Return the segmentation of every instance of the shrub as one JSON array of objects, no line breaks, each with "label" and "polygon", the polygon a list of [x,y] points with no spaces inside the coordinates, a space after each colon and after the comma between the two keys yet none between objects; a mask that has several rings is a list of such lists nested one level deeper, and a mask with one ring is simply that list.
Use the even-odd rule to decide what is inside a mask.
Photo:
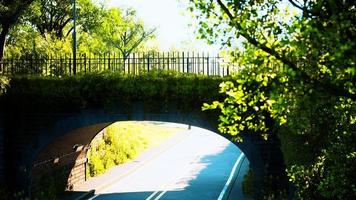
[{"label": "shrub", "polygon": [[253,173],[250,167],[248,171],[245,175],[242,182],[242,191],[245,197],[253,197],[254,195],[254,187],[253,183],[254,179],[253,177]]},{"label": "shrub", "polygon": [[105,134],[103,138],[94,139],[91,146],[92,146],[88,153],[88,164],[87,173],[91,177],[99,175],[104,173],[111,168],[116,165],[122,164],[136,158],[138,156],[146,149],[159,144],[179,130],[179,129],[159,127],[154,125],[145,123],[123,122],[117,123],[108,126],[105,130]]},{"label": "shrub", "polygon": [[188,110],[195,109],[200,111],[201,106],[204,102],[219,99],[218,84],[225,78],[188,74],[183,74],[161,71],[154,71],[149,73],[136,76],[126,74],[114,73],[101,73],[83,74],[75,76],[60,78],[56,77],[14,76],[9,83],[5,94],[2,100],[6,107],[17,108],[22,112],[60,112],[77,111],[84,108],[103,107],[109,110],[118,105],[127,109],[132,102],[139,101],[145,104],[145,109],[162,109],[162,102],[185,102],[178,104],[179,108]]}]

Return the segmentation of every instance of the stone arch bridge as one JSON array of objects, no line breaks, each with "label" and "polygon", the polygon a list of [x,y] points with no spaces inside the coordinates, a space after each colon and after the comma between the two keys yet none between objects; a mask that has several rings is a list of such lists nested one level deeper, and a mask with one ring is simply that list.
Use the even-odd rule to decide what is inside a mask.
[{"label": "stone arch bridge", "polygon": [[[27,78],[14,78],[11,82],[8,91],[1,99],[2,107],[0,115],[0,145],[2,152],[0,152],[0,181],[12,187],[32,191],[34,183],[39,181],[39,177],[46,174],[51,169],[64,166],[67,170],[61,177],[67,180],[69,186],[85,181],[85,171],[86,153],[92,139],[110,124],[119,121],[155,121],[181,123],[210,130],[218,134],[217,128],[218,124],[216,112],[201,112],[202,103],[221,98],[218,92],[218,86],[223,78],[181,77],[115,77],[95,76],[90,75],[75,79],[71,78],[57,79]],[[274,137],[267,141],[264,140],[256,134],[244,134],[242,143],[237,142],[227,135],[222,135],[238,146],[250,161],[250,166],[254,172],[256,183],[260,189],[265,185],[263,178],[271,175],[279,177],[283,172],[283,161],[279,147],[278,139]],[[148,96],[141,93],[145,91],[152,92]]]}]

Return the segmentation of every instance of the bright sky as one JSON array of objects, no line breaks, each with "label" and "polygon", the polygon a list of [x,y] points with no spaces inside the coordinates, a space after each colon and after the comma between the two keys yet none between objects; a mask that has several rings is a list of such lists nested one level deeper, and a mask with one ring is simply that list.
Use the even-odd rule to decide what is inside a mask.
[{"label": "bright sky", "polygon": [[116,6],[122,8],[133,7],[137,12],[137,16],[144,21],[145,24],[149,27],[156,27],[157,29],[156,33],[158,42],[161,50],[166,51],[173,48],[184,50],[217,52],[219,48],[215,47],[209,46],[203,41],[198,41],[194,32],[194,27],[187,26],[195,20],[190,17],[186,8],[183,2],[188,2],[185,0],[109,0],[109,6]]}]

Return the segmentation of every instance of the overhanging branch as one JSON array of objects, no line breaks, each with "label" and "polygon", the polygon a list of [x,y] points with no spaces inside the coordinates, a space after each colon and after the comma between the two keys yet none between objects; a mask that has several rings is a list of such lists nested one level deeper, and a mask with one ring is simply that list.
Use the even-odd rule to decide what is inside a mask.
[{"label": "overhanging branch", "polygon": [[266,45],[260,42],[256,39],[250,36],[246,30],[239,23],[234,20],[235,18],[231,13],[226,5],[220,0],[216,0],[219,5],[228,17],[231,22],[239,32],[239,34],[245,38],[249,43],[262,50],[268,54],[274,57],[300,74],[301,79],[302,79],[308,83],[315,85],[332,94],[337,96],[341,96],[345,97],[350,98],[353,100],[356,100],[356,94],[351,93],[343,87],[339,87],[333,84],[322,82],[319,80],[311,78],[306,72],[298,68],[297,65],[279,53],[274,49],[266,46]]}]

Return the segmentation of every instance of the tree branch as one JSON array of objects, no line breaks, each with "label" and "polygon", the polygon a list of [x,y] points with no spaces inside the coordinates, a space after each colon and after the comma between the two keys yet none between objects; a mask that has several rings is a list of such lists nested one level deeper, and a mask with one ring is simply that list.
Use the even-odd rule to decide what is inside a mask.
[{"label": "tree branch", "polygon": [[66,35],[66,37],[68,37],[70,33],[74,30],[74,26],[72,26],[68,31]]},{"label": "tree branch", "polygon": [[298,1],[299,5],[293,0],[288,0],[293,6],[303,11],[306,9],[302,6],[301,6],[299,2]]},{"label": "tree branch", "polygon": [[319,81],[319,80],[311,78],[306,72],[298,68],[296,64],[291,61],[276,51],[275,49],[267,47],[265,44],[261,43],[256,39],[252,37],[248,33],[241,25],[234,20],[235,18],[231,13],[226,5],[220,0],[216,0],[219,5],[221,8],[229,18],[232,24],[236,27],[239,32],[239,34],[245,38],[248,42],[258,48],[259,48],[268,54],[274,57],[300,74],[301,78],[308,83],[310,83],[322,88],[326,91],[337,96],[342,96],[350,98],[353,100],[356,100],[356,94],[352,94],[347,90],[345,88],[341,88],[332,84]]}]

